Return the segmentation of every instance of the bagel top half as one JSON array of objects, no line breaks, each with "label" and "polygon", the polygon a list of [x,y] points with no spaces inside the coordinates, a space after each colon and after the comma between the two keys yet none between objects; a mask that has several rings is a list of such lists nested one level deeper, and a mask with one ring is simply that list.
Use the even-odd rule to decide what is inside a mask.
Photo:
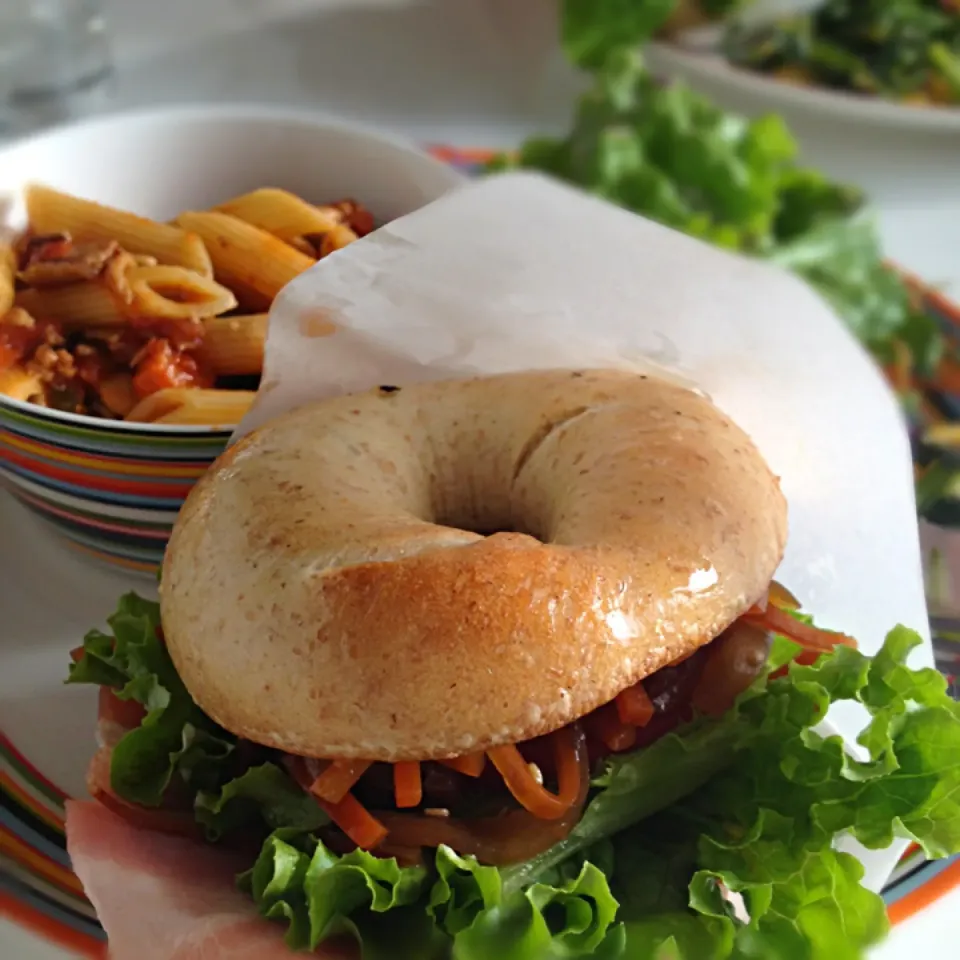
[{"label": "bagel top half", "polygon": [[707,399],[661,380],[619,371],[542,371],[383,389],[309,404],[269,423],[226,452],[187,497],[165,556],[161,595],[163,625],[171,656],[191,695],[211,717],[238,736],[305,756],[395,761],[451,757],[548,733],[608,702],[623,689],[715,637],[765,593],[786,545],[786,506],[777,480],[749,438]]}]

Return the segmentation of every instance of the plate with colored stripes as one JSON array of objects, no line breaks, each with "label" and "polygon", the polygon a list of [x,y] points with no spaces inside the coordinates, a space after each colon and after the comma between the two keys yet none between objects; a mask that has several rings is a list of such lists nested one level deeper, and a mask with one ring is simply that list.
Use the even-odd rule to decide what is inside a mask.
[{"label": "plate with colored stripes", "polygon": [[[66,797],[85,794],[84,771],[92,752],[96,694],[88,687],[63,685],[68,651],[77,644],[88,627],[101,623],[115,607],[117,596],[134,587],[144,593],[143,580],[131,581],[124,573],[92,565],[81,555],[63,551],[41,523],[6,493],[0,495],[0,825],[0,956],[28,960],[61,960],[65,957],[107,958],[105,937],[70,865],[64,843],[63,812]],[[923,950],[931,957],[950,956],[949,935],[957,933],[956,915],[960,907],[960,858],[929,863],[916,848],[906,851],[883,893],[894,931],[875,955],[882,960],[895,960]],[[960,535],[943,525],[926,522],[922,533],[930,562],[929,580],[937,663],[952,681],[960,669]],[[955,411],[949,383],[929,390],[923,429],[960,419],[960,397]],[[960,339],[960,311],[932,293],[926,297],[930,311],[950,336]],[[441,151],[447,159],[465,167],[481,162],[482,154]]]}]

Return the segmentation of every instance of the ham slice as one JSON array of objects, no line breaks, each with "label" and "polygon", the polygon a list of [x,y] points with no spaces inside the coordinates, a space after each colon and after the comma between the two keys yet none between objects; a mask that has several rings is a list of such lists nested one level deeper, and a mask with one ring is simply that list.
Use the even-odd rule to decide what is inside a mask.
[{"label": "ham slice", "polygon": [[[75,870],[108,935],[111,960],[290,960],[294,955],[283,942],[283,928],[259,917],[252,903],[234,885],[235,874],[250,865],[249,859],[183,839],[136,828],[96,802],[68,801],[66,824],[68,850]],[[356,952],[324,948],[322,955],[327,960],[349,960]]]}]

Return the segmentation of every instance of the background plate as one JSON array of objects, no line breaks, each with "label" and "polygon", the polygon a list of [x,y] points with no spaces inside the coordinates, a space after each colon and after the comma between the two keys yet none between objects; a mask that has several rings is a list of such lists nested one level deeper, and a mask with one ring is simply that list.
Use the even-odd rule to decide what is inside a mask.
[{"label": "background plate", "polygon": [[693,85],[710,90],[712,94],[730,92],[748,96],[765,110],[785,112],[801,110],[844,118],[861,123],[908,129],[960,133],[960,108],[909,106],[877,97],[871,97],[814,87],[795,85],[732,65],[721,55],[713,53],[695,53],[669,43],[659,42],[645,47],[645,55],[650,66],[657,74],[683,77]]}]

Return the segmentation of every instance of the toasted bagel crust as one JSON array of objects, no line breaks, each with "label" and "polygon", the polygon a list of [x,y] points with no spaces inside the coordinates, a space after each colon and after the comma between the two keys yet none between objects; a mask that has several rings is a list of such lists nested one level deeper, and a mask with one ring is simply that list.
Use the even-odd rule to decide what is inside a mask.
[{"label": "toasted bagel crust", "polygon": [[161,593],[164,634],[178,671],[199,705],[220,724],[239,735],[295,754],[393,761],[450,757],[543,734],[580,717],[674,659],[708,642],[763,595],[783,554],[787,509],[777,481],[748,437],[705,398],[661,380],[613,371],[547,371],[376,390],[305,406],[266,425],[226,452],[190,494],[166,552]]}]

